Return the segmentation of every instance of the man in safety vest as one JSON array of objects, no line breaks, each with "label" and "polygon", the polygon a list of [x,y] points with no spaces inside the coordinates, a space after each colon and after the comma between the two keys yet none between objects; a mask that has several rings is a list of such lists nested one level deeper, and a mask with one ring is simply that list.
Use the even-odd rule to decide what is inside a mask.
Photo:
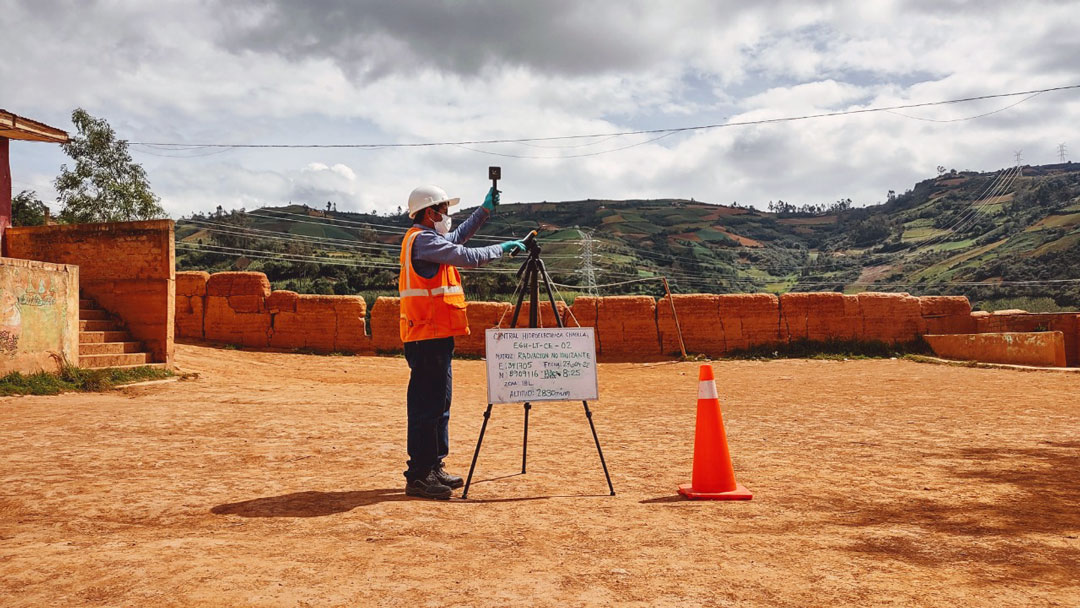
[{"label": "man in safety vest", "polygon": [[407,394],[408,432],[407,436],[408,468],[405,472],[407,495],[448,500],[453,489],[463,485],[462,477],[446,472],[443,462],[449,451],[448,425],[452,394],[451,360],[454,349],[454,337],[468,334],[465,297],[457,267],[475,268],[516,249],[525,250],[524,244],[517,241],[472,248],[463,246],[487,220],[499,202],[499,192],[492,187],[483,203],[462,225],[452,232],[449,207],[458,204],[460,198],[449,198],[442,188],[428,185],[413,189],[408,202],[408,213],[415,223],[406,233],[401,247],[399,284],[400,300],[400,330],[405,356],[411,370]]}]

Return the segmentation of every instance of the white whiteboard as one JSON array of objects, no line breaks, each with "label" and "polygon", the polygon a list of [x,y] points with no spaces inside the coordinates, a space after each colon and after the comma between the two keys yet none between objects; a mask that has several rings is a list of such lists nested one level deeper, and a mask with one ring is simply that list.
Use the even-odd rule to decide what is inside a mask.
[{"label": "white whiteboard", "polygon": [[505,403],[547,401],[594,400],[598,398],[598,386],[595,351],[594,328],[487,329],[485,333],[488,403]]}]

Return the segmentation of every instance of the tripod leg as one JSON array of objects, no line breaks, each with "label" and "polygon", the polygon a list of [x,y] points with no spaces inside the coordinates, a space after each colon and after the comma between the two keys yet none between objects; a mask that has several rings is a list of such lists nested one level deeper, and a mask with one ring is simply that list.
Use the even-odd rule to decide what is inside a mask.
[{"label": "tripod leg", "polygon": [[493,403],[489,403],[484,414],[484,418],[472,460],[466,483],[463,489],[462,495],[462,499],[466,499],[470,487],[478,457],[488,421],[491,415]]},{"label": "tripod leg", "polygon": [[592,418],[592,413],[588,405],[587,401],[582,401],[586,415],[588,419],[601,462],[609,488],[611,497],[615,495],[615,493],[598,438]]},{"label": "tripod leg", "polygon": [[526,473],[527,452],[528,434],[528,429],[529,413],[532,406],[530,402],[524,402],[524,426],[523,441],[522,464],[522,474]]},{"label": "tripod leg", "polygon": [[546,267],[543,260],[538,259],[539,265],[539,272],[543,280],[551,307],[557,323],[557,326],[561,328],[564,327],[561,317],[559,314],[551,285],[551,280],[549,275],[546,270]]},{"label": "tripod leg", "polygon": [[535,328],[539,327],[540,312],[539,307],[539,263],[543,263],[537,257],[534,261],[531,257],[530,260],[531,266],[528,273],[531,274],[530,291],[530,328]]},{"label": "tripod leg", "polygon": [[519,282],[515,289],[514,296],[512,296],[512,301],[515,301],[515,306],[513,311],[511,323],[509,327],[512,329],[517,327],[520,312],[525,295],[529,280],[527,272],[529,261],[527,260],[519,271],[519,275],[525,273]]}]

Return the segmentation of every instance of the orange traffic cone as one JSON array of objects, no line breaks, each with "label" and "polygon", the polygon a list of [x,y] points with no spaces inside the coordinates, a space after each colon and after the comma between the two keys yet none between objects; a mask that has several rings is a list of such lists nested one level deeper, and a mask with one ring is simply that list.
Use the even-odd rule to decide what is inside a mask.
[{"label": "orange traffic cone", "polygon": [[753,497],[750,492],[736,482],[729,452],[718,396],[711,365],[706,364],[700,366],[699,379],[699,392],[694,449],[694,458],[691,484],[681,484],[678,489],[679,493],[691,499],[714,500],[749,500]]}]

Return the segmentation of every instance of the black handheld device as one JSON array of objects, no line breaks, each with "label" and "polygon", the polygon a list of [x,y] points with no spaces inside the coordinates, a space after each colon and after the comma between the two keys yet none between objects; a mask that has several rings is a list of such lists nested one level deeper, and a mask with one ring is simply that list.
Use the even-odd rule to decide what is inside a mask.
[{"label": "black handheld device", "polygon": [[[526,246],[526,251],[532,253],[535,248],[537,253],[540,253],[536,242],[537,232],[536,230],[531,230],[528,234],[521,242]],[[510,253],[511,257],[515,257],[521,251],[516,249]]]},{"label": "black handheld device", "polygon": [[497,166],[489,166],[488,171],[488,177],[492,182],[492,187],[496,192],[498,191],[497,184],[498,180],[501,179],[501,167]]}]

